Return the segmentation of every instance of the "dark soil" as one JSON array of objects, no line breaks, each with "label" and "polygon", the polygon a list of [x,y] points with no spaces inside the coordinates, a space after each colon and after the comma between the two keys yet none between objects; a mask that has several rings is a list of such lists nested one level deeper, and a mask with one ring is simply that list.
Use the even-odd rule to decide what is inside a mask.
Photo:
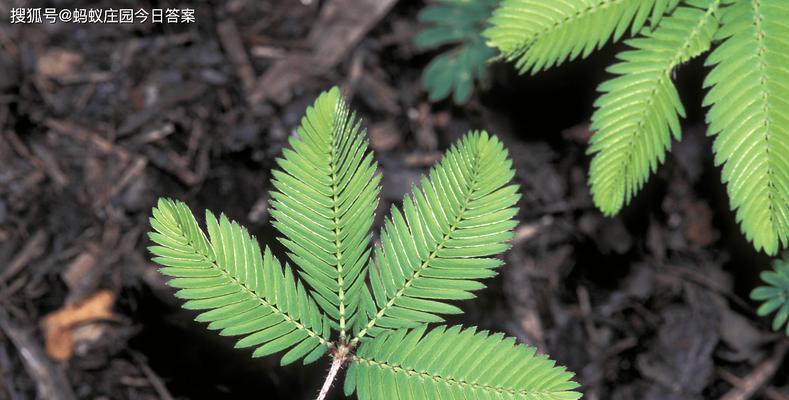
[{"label": "dark soil", "polygon": [[[534,77],[517,75],[509,65],[494,65],[493,85],[460,108],[448,102],[430,104],[419,86],[419,74],[434,53],[412,46],[421,2],[400,0],[389,10],[363,11],[377,0],[236,1],[199,3],[194,24],[9,24],[11,7],[89,7],[74,1],[0,3],[0,259],[0,400],[34,399],[313,398],[329,365],[325,358],[311,366],[278,367],[278,357],[256,359],[192,320],[196,313],[182,310],[146,253],[149,211],[160,195],[183,199],[195,210],[223,211],[283,255],[267,217],[270,171],[308,104],[323,90],[338,84],[367,125],[384,180],[380,218],[453,141],[470,129],[484,129],[503,138],[511,153],[523,195],[518,233],[501,272],[475,300],[459,304],[467,313],[449,322],[502,331],[542,350],[575,372],[587,399],[789,399],[787,338],[769,331],[768,320],[757,318],[748,294],[771,259],[755,251],[740,233],[712,158],[701,106],[703,65],[697,61],[683,67],[678,82],[688,112],[682,140],[635,200],[616,218],[603,217],[593,206],[586,186],[588,125],[597,86],[621,45],[610,45],[586,60],[572,62]],[[43,320],[48,314],[91,298],[97,293],[111,293],[113,318],[90,319],[73,328],[74,342],[69,356],[59,362],[46,344]],[[91,8],[185,8],[185,4],[171,1],[93,1]],[[327,44],[319,41],[355,18],[358,37]],[[333,398],[341,398],[341,387],[333,388]],[[341,12],[327,17],[332,6]]]}]

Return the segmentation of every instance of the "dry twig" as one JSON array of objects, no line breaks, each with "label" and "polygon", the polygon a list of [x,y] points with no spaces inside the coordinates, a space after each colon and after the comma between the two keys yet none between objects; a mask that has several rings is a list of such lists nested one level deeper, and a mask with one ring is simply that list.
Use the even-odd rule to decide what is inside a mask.
[{"label": "dry twig", "polygon": [[749,374],[743,378],[739,378],[734,375],[723,370],[719,371],[722,377],[734,386],[721,400],[746,400],[752,398],[767,385],[781,364],[789,348],[789,343],[785,340],[778,344],[772,356],[764,360]]}]

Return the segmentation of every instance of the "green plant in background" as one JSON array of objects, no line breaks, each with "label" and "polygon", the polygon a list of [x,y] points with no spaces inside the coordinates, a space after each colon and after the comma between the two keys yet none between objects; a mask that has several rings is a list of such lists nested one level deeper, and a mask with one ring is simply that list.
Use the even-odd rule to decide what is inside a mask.
[{"label": "green plant in background", "polygon": [[428,26],[416,35],[414,41],[417,46],[424,48],[435,48],[451,44],[452,48],[435,57],[423,71],[421,80],[423,86],[428,93],[430,101],[441,101],[452,94],[454,102],[459,105],[467,102],[473,90],[475,81],[483,84],[488,78],[488,60],[496,54],[495,50],[487,45],[482,32],[498,0],[439,0],[439,4],[426,7],[421,11],[418,17],[420,21]]},{"label": "green plant in background", "polygon": [[785,258],[784,260],[775,260],[773,271],[766,271],[761,274],[761,279],[768,285],[756,288],[751,293],[751,299],[763,302],[757,311],[758,315],[764,316],[777,312],[772,322],[772,329],[776,331],[780,330],[785,325],[786,336],[789,336],[789,324],[786,323],[789,319],[789,259]]},{"label": "green plant in background", "polygon": [[370,230],[380,191],[380,177],[359,124],[335,88],[322,94],[308,111],[273,173],[272,216],[294,268],[279,261],[267,247],[263,252],[247,230],[225,217],[206,212],[207,237],[185,203],[162,198],[153,210],[150,252],[184,303],[186,309],[202,310],[196,319],[224,336],[241,336],[235,347],[254,347],[253,358],[283,352],[282,365],[302,360],[305,365],[329,353],[333,363],[318,398],[324,398],[341,367],[349,366],[344,383],[345,393],[363,399],[411,398],[416,399],[580,399],[570,372],[511,338],[459,326],[430,328],[425,324],[443,322],[441,315],[463,313],[449,301],[473,298],[473,292],[485,286],[479,280],[493,276],[502,262],[492,257],[505,251],[516,223],[518,187],[509,183],[515,173],[501,141],[483,132],[470,133],[444,154],[443,158],[404,199],[401,208],[394,207],[380,234],[380,244],[372,246]]},{"label": "green plant in background", "polygon": [[607,70],[616,76],[600,85],[601,96],[596,102],[591,124],[595,133],[589,144],[589,152],[594,155],[590,169],[590,184],[595,204],[605,215],[613,215],[629,202],[664,159],[672,138],[679,140],[681,136],[679,118],[684,116],[684,110],[672,78],[678,66],[716,46],[706,57],[706,65],[712,67],[705,80],[708,133],[716,137],[713,148],[716,164],[723,165],[722,180],[726,183],[731,205],[742,230],[755,247],[771,255],[789,244],[789,78],[789,2],[782,0],[688,0],[681,3],[677,0],[504,0],[491,18],[492,26],[484,33],[507,60],[514,61],[519,71],[535,73],[578,57],[585,57],[611,40],[616,41],[628,31],[638,36],[625,42],[631,48],[617,54],[618,62]]}]

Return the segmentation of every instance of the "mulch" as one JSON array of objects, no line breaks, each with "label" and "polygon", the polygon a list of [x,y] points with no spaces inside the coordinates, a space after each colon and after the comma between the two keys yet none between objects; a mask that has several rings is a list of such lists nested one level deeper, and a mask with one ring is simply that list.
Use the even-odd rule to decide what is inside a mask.
[{"label": "mulch", "polygon": [[[70,24],[0,25],[0,400],[34,399],[314,398],[328,363],[280,368],[276,356],[257,360],[193,321],[195,313],[182,310],[146,253],[149,211],[160,195],[183,199],[195,210],[210,209],[236,219],[279,254],[285,254],[267,220],[270,171],[305,110],[319,92],[337,84],[365,122],[383,177],[383,192],[376,225],[452,142],[470,129],[485,129],[501,137],[511,152],[522,194],[520,222],[506,265],[477,300],[459,304],[467,313],[449,322],[502,331],[536,347],[575,371],[587,399],[750,399],[789,400],[789,339],[769,330],[769,320],[757,318],[748,294],[771,261],[741,237],[710,154],[710,141],[704,134],[703,109],[689,109],[683,140],[638,197],[616,218],[603,217],[594,207],[586,187],[588,124],[595,88],[616,47],[535,77],[519,77],[506,65],[493,65],[493,86],[460,108],[448,102],[430,104],[419,84],[419,74],[434,53],[412,45],[422,2],[385,0],[237,1],[197,4],[195,24]],[[176,2],[104,1],[91,3],[96,8],[184,7]],[[686,99],[699,98],[701,65],[690,63],[688,78],[679,83]],[[3,21],[15,4],[0,4]],[[85,7],[77,2],[62,1],[58,8]],[[52,6],[33,1],[23,7]]]}]

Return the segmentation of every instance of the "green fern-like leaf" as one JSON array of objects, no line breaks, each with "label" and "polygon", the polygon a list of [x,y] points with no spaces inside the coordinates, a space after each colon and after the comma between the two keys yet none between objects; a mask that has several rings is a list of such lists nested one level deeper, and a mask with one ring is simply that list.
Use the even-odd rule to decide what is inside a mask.
[{"label": "green fern-like leaf", "polygon": [[351,115],[338,90],[334,88],[320,96],[313,107],[308,108],[298,130],[298,137],[291,140],[292,149],[284,150],[283,157],[277,161],[282,170],[274,170],[272,183],[277,190],[271,193],[273,225],[286,236],[280,240],[290,251],[289,256],[303,273],[302,278],[309,284],[318,303],[333,320],[344,338],[347,325],[353,322],[365,278],[364,272],[370,253],[370,230],[379,195],[379,176],[375,175],[376,167],[357,119]]},{"label": "green fern-like leaf", "polygon": [[772,329],[776,331],[782,329],[782,326],[786,325],[785,330],[787,336],[789,336],[789,324],[786,323],[789,319],[789,260],[776,260],[773,271],[766,271],[761,274],[761,279],[768,285],[759,287],[753,290],[751,294],[752,299],[764,302],[757,310],[758,315],[764,316],[777,312],[772,322]]},{"label": "green fern-like leaf", "polygon": [[[492,26],[483,33],[507,60],[515,60],[518,70],[536,72],[589,53],[611,39],[618,40],[630,26],[632,32],[641,31],[641,37],[626,42],[633,48],[618,54],[619,62],[608,70],[619,76],[602,84],[599,89],[603,94],[597,102],[592,127],[596,132],[590,143],[589,152],[594,155],[590,172],[590,184],[595,203],[607,216],[616,213],[630,200],[664,159],[672,138],[680,139],[681,131],[679,120],[685,113],[670,76],[678,66],[710,48],[712,44],[721,43],[708,57],[706,64],[713,67],[703,85],[709,89],[703,105],[711,106],[707,115],[710,135],[716,136],[714,147],[716,164],[723,165],[722,179],[727,185],[731,206],[744,233],[757,249],[772,254],[789,245],[789,100],[789,24],[785,23],[789,3],[782,0],[686,0],[680,8],[678,0],[504,0],[491,19]],[[652,26],[643,27],[648,18]]]},{"label": "green fern-like leaf", "polygon": [[440,164],[421,180],[421,189],[414,188],[411,194],[404,199],[402,212],[394,206],[381,234],[381,243],[375,250],[375,265],[371,265],[369,272],[373,296],[366,291],[363,306],[369,319],[357,327],[356,341],[366,335],[376,336],[384,330],[413,327],[423,323],[444,321],[438,314],[459,314],[461,309],[441,301],[473,298],[472,292],[485,287],[477,280],[495,275],[494,270],[502,261],[489,257],[504,252],[509,246],[506,241],[511,238],[517,211],[513,206],[519,198],[516,185],[508,185],[514,174],[506,151],[500,141],[484,132],[475,132],[467,136],[445,154]]},{"label": "green fern-like leaf", "polygon": [[[443,159],[404,200],[402,211],[394,207],[371,258],[370,231],[379,190],[375,167],[357,120],[351,115],[336,88],[322,94],[307,111],[291,147],[278,161],[281,169],[273,171],[272,214],[290,258],[299,268],[283,267],[267,247],[262,254],[256,239],[234,221],[206,212],[207,237],[185,204],[162,198],[153,210],[150,251],[180,298],[186,299],[186,309],[203,310],[196,318],[224,335],[241,336],[236,347],[256,347],[252,356],[263,356],[283,351],[282,365],[302,359],[307,364],[329,352],[333,362],[319,398],[323,399],[342,366],[350,365],[346,389],[357,390],[361,399],[455,399],[459,398],[578,399],[571,373],[500,334],[477,333],[474,329],[438,328],[425,335],[427,323],[442,321],[441,314],[459,313],[461,309],[445,301],[473,297],[472,292],[484,286],[479,280],[492,276],[502,261],[491,257],[506,250],[515,223],[517,187],[509,184],[514,174],[502,142],[484,132],[472,132],[445,153]],[[454,361],[468,360],[458,369]]]},{"label": "green fern-like leaf", "polygon": [[621,62],[612,66],[607,70],[619,76],[600,85],[599,90],[604,93],[595,104],[598,110],[593,114],[591,128],[596,132],[590,141],[588,152],[595,155],[590,167],[590,184],[595,204],[607,215],[615,214],[632,198],[664,159],[672,137],[679,141],[681,134],[679,117],[684,117],[684,108],[670,76],[677,66],[702,53],[708,49],[718,26],[716,14],[720,1],[694,1],[694,6],[683,6],[678,8],[669,16],[664,18],[655,30],[643,28],[643,36],[625,42],[634,49],[622,52],[616,56]]},{"label": "green fern-like leaf", "polygon": [[296,281],[292,271],[287,265],[283,268],[267,248],[262,255],[256,240],[243,228],[223,215],[218,219],[210,212],[206,212],[206,222],[210,236],[210,242],[198,225],[185,203],[162,199],[154,209],[150,222],[155,231],[148,234],[150,239],[157,244],[148,248],[155,256],[153,260],[164,267],[159,272],[174,278],[167,283],[178,289],[175,296],[187,300],[182,307],[194,310],[207,310],[198,315],[196,321],[209,322],[208,329],[219,330],[222,336],[245,336],[237,342],[237,347],[256,347],[253,356],[259,357],[290,349],[280,361],[284,365],[305,357],[304,364],[312,362],[326,352],[329,335],[329,323],[309,296],[301,283]]},{"label": "green fern-like leaf", "polygon": [[495,50],[487,46],[481,33],[494,7],[498,4],[498,0],[439,0],[439,5],[430,6],[421,11],[418,19],[428,26],[414,37],[414,41],[417,46],[425,48],[433,48],[452,44],[453,48],[435,57],[424,70],[422,76],[422,84],[428,92],[430,101],[439,101],[453,94],[453,99],[456,104],[463,104],[468,100],[473,90],[475,81],[480,82],[487,80],[488,72],[487,60],[495,55]]},{"label": "green fern-like leaf", "polygon": [[633,33],[638,32],[650,15],[655,23],[664,12],[677,5],[677,0],[557,0],[553,1],[535,0],[504,0],[490,19],[492,26],[483,33],[489,40],[492,46],[498,48],[508,61],[516,61],[516,67],[522,72],[530,71],[534,73],[576,58],[588,56],[592,51],[601,47],[611,38],[616,42],[629,28]]},{"label": "green fern-like leaf", "polygon": [[722,16],[722,26],[716,38],[723,41],[709,56],[705,64],[715,66],[705,80],[705,86],[710,88],[703,105],[711,105],[707,117],[710,135],[716,135],[714,146],[716,164],[723,164],[722,179],[726,183],[732,209],[736,209],[737,218],[747,238],[752,241],[757,249],[763,248],[768,254],[775,254],[781,246],[789,246],[789,24],[785,21],[789,11],[789,3],[779,0],[735,1]]},{"label": "green fern-like leaf", "polygon": [[456,326],[451,328],[439,327],[425,334],[425,327],[409,330],[399,330],[391,334],[383,335],[362,345],[353,359],[345,379],[345,391],[348,396],[355,391],[360,400],[375,400],[388,398],[437,400],[446,399],[490,399],[569,400],[581,398],[581,394],[573,391],[578,385],[570,380],[573,375],[544,356],[538,356],[535,349],[517,344],[513,338],[504,338],[503,334],[489,335],[486,331],[478,332],[473,328],[462,329]]}]

